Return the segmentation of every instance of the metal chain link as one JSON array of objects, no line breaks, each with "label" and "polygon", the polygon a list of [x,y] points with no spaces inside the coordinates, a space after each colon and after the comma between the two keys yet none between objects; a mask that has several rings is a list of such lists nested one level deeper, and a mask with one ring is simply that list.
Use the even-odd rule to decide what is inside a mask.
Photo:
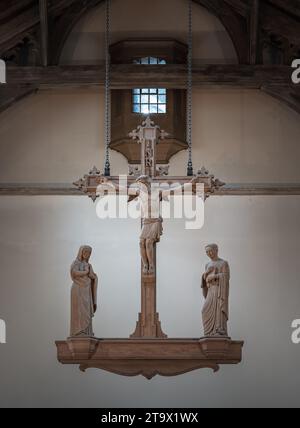
[{"label": "metal chain link", "polygon": [[187,176],[193,176],[192,150],[192,88],[192,72],[193,38],[192,29],[193,31],[192,22],[192,0],[189,0],[188,11],[188,74],[187,97],[187,133],[188,153],[188,157]]},{"label": "metal chain link", "polygon": [[105,144],[105,176],[110,176],[110,155],[109,148],[111,140],[111,101],[110,78],[110,26],[111,4],[111,0],[106,0],[106,20],[105,43],[105,59],[106,63],[105,82]]}]

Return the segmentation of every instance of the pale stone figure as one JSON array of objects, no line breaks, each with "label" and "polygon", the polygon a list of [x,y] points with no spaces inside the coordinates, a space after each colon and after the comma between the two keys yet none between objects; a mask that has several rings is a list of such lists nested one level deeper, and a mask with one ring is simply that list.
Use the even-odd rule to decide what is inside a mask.
[{"label": "pale stone figure", "polygon": [[88,246],[81,246],[78,255],[71,267],[71,276],[73,283],[71,293],[71,337],[85,336],[89,337],[93,336],[92,319],[97,309],[97,294],[98,278],[89,262],[90,257],[92,252],[92,248]]},{"label": "pale stone figure", "polygon": [[154,252],[155,244],[160,241],[160,238],[163,233],[163,225],[162,227],[163,220],[160,214],[160,203],[162,196],[161,191],[151,191],[151,179],[147,176],[142,176],[137,179],[138,190],[139,188],[138,194],[141,202],[142,214],[142,232],[140,238],[140,247],[143,266],[143,274],[153,275],[155,271],[155,254]]},{"label": "pale stone figure", "polygon": [[229,316],[229,291],[230,269],[228,263],[218,257],[218,247],[215,243],[210,245],[206,246],[206,252],[211,261],[207,266],[202,278],[202,287],[204,296],[206,300],[202,312],[204,331],[205,336],[228,336],[227,328],[227,324]]}]

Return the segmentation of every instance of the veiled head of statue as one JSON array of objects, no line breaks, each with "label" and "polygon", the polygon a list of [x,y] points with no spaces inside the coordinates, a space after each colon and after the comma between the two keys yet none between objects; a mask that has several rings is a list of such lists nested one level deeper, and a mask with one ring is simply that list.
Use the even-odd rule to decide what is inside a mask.
[{"label": "veiled head of statue", "polygon": [[214,257],[218,256],[218,250],[219,252],[218,245],[216,244],[210,244],[205,247],[205,248],[207,255],[211,258],[216,258]]},{"label": "veiled head of statue", "polygon": [[92,248],[89,246],[85,245],[80,247],[79,252],[77,258],[78,260],[83,261],[89,261],[89,257],[90,258],[92,252]]}]

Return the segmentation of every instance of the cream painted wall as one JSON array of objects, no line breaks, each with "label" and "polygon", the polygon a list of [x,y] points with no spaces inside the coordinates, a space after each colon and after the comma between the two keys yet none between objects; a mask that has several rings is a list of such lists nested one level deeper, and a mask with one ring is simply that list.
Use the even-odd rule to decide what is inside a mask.
[{"label": "cream painted wall", "polygon": [[220,244],[221,255],[230,261],[232,273],[230,307],[230,332],[233,338],[245,340],[244,356],[242,365],[223,367],[217,375],[206,369],[174,378],[156,378],[149,382],[142,378],[125,378],[95,370],[82,374],[77,367],[60,365],[56,360],[55,340],[66,338],[69,329],[70,287],[69,266],[76,255],[78,246],[87,242],[94,247],[92,264],[100,276],[99,311],[95,319],[95,333],[101,337],[127,337],[133,331],[139,308],[139,256],[138,249],[139,221],[101,221],[96,218],[94,205],[87,199],[78,197],[1,197],[0,202],[0,258],[1,262],[0,317],[7,322],[7,345],[0,345],[1,373],[0,406],[123,407],[207,407],[299,406],[299,367],[300,347],[291,343],[291,321],[299,316],[299,270],[300,236],[299,231],[300,197],[211,198],[206,205],[206,221],[203,230],[186,232],[181,221],[165,221],[165,233],[159,246],[158,306],[163,327],[170,337],[198,337],[202,335],[201,318],[202,296],[200,288],[200,279],[206,260],[203,247],[206,242],[216,241]]},{"label": "cream painted wall", "polygon": [[[111,27],[112,35],[112,43],[128,38],[149,37],[172,37],[187,44],[188,22],[188,0],[154,0],[150,2],[145,0],[112,0],[112,9]],[[193,4],[193,37],[194,47],[193,53],[195,62],[202,63],[237,63],[237,57],[231,41],[224,28],[218,20],[199,5]],[[80,21],[70,35],[63,51],[61,59],[61,64],[86,64],[104,61],[104,41],[105,9],[103,5]]]},{"label": "cream painted wall", "polygon": [[[194,90],[193,107],[193,141],[195,169],[204,165],[226,182],[300,182],[300,172],[298,161],[300,154],[300,136],[299,115],[273,98],[257,91],[223,90],[203,90]],[[103,94],[100,90],[92,89],[43,91],[23,101],[0,115],[0,182],[70,183],[82,176],[95,164],[103,169],[104,146],[103,139]],[[112,174],[127,173],[127,161],[123,156],[115,152],[111,152]],[[182,152],[172,159],[170,173],[184,175],[186,171],[186,153]]]}]

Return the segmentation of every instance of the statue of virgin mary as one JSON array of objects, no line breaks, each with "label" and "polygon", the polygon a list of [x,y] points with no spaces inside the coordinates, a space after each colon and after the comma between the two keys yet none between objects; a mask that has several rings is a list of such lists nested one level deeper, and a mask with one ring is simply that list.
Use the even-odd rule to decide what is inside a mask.
[{"label": "statue of virgin mary", "polygon": [[205,337],[216,336],[228,336],[227,328],[227,324],[229,316],[229,291],[230,269],[228,263],[220,258],[218,255],[218,247],[215,243],[210,245],[206,246],[206,252],[211,261],[206,266],[205,272],[202,278],[202,284],[203,294],[206,300],[202,312],[204,331]]},{"label": "statue of virgin mary", "polygon": [[73,281],[71,292],[71,337],[85,336],[89,337],[93,336],[92,320],[97,308],[97,294],[98,278],[89,262],[90,257],[92,252],[92,248],[88,246],[81,246],[78,255],[71,267],[71,277]]}]

